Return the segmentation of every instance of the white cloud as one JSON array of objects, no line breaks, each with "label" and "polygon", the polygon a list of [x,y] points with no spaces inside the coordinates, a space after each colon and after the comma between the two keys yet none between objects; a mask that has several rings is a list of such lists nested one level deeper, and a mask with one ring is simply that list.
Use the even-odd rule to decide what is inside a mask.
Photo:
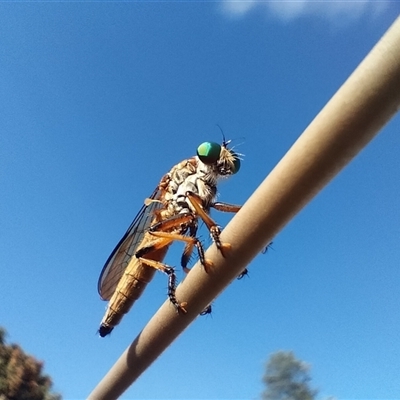
[{"label": "white cloud", "polygon": [[252,8],[257,5],[256,1],[254,0],[250,0],[248,1],[222,1],[222,8],[223,12],[224,12],[231,15],[232,16],[241,16],[243,15]]},{"label": "white cloud", "polygon": [[289,21],[306,16],[312,16],[317,18],[321,18],[333,21],[343,20],[341,19],[350,20],[357,19],[367,13],[372,16],[380,14],[388,7],[389,0],[330,0],[319,0],[280,0],[262,1],[250,0],[238,1],[222,0],[222,11],[226,14],[233,17],[242,17],[250,11],[259,11],[267,13],[283,21]]}]

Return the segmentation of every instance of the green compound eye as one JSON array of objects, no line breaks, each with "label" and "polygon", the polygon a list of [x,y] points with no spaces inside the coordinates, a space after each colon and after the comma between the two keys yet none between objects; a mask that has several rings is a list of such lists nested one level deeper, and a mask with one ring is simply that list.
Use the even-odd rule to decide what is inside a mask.
[{"label": "green compound eye", "polygon": [[211,142],[203,142],[197,149],[197,155],[202,162],[207,165],[209,165],[213,164],[219,159],[221,150],[221,146],[217,143]]},{"label": "green compound eye", "polygon": [[233,155],[235,158],[234,163],[233,161],[234,167],[234,168],[232,172],[234,174],[235,174],[239,171],[241,166],[241,162],[237,155],[235,154],[237,153],[233,153]]}]

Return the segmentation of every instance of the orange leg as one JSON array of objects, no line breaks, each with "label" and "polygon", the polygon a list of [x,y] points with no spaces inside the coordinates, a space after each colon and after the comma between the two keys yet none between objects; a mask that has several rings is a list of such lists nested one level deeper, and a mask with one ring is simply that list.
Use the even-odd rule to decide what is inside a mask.
[{"label": "orange leg", "polygon": [[[194,247],[196,247],[198,251],[200,261],[204,267],[206,272],[209,272],[213,265],[213,264],[210,260],[206,260],[204,254],[204,250],[202,245],[200,241],[195,237],[190,236],[186,236],[181,234],[167,232],[157,231],[154,232],[150,231],[151,235],[161,239],[167,240],[168,242],[177,241],[181,241],[187,243],[184,253],[183,258],[188,259]],[[190,270],[184,264],[184,270],[186,273]]]},{"label": "orange leg", "polygon": [[187,312],[185,308],[187,304],[186,302],[179,303],[176,298],[175,294],[176,284],[176,276],[173,268],[168,266],[161,262],[140,257],[137,259],[143,264],[156,269],[165,273],[168,275],[168,295],[171,302],[174,305],[178,312],[186,313]]},{"label": "orange leg", "polygon": [[179,228],[180,226],[193,224],[195,222],[195,218],[193,214],[191,213],[186,213],[182,214],[179,214],[165,220],[159,222],[151,226],[149,230],[150,232],[163,231],[167,231],[172,230],[175,228]]},{"label": "orange leg", "polygon": [[241,208],[241,206],[235,205],[230,204],[221,202],[216,202],[212,204],[211,207],[214,208],[219,211],[226,212],[230,212],[234,213],[238,212]]},{"label": "orange leg", "polygon": [[[157,232],[167,232],[175,231],[175,233],[179,232],[185,225],[190,232],[186,232],[185,238],[188,237],[195,238],[197,230],[197,219],[193,213],[185,213],[183,214],[176,215],[168,219],[159,222],[153,225],[149,229],[150,234]],[[204,252],[199,241],[195,239],[190,241],[185,240],[186,244],[181,260],[181,265],[184,271],[188,274],[189,270],[187,267],[188,262],[190,259],[195,244],[198,249],[200,259],[203,264],[204,265],[208,263],[204,261]],[[180,236],[179,239],[173,239],[175,240],[179,240],[182,238]],[[169,235],[163,237],[171,237]]]},{"label": "orange leg", "polygon": [[221,243],[220,238],[221,229],[216,223],[208,214],[204,209],[202,205],[202,201],[200,197],[196,194],[188,191],[186,195],[195,209],[198,215],[204,222],[208,228],[211,236],[218,249],[220,250],[223,256],[225,256],[225,252],[229,250],[232,246],[228,243]]}]

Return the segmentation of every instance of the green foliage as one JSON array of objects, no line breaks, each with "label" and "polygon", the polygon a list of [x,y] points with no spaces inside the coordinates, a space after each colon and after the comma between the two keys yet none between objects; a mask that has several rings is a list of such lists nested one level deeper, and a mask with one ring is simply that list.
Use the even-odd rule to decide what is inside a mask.
[{"label": "green foliage", "polygon": [[43,367],[43,363],[37,360],[32,356],[26,354],[19,345],[13,344],[7,345],[5,341],[6,333],[5,329],[0,326],[0,400],[61,400],[61,396],[50,392],[52,382],[50,377],[42,373]]},{"label": "green foliage", "polygon": [[316,398],[317,391],[310,388],[309,383],[311,379],[309,375],[309,366],[305,363],[296,359],[292,352],[285,352],[281,351],[272,354],[267,364],[266,372],[263,378],[264,382],[268,388],[262,394],[262,400],[312,400]]}]

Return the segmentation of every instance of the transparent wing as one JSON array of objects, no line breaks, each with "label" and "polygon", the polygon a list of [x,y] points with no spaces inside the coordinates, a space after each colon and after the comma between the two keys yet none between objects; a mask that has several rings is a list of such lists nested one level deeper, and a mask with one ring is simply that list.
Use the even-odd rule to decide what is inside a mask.
[{"label": "transparent wing", "polygon": [[[141,243],[146,230],[150,227],[154,215],[153,211],[163,206],[160,202],[151,202],[148,206],[144,205],[136,216],[126,232],[116,246],[108,258],[101,272],[98,283],[98,292],[103,300],[109,300],[114,293],[118,283],[124,272],[124,271],[133,255],[135,254],[137,246]],[[149,198],[158,200],[161,195],[161,191],[157,188]]]}]

